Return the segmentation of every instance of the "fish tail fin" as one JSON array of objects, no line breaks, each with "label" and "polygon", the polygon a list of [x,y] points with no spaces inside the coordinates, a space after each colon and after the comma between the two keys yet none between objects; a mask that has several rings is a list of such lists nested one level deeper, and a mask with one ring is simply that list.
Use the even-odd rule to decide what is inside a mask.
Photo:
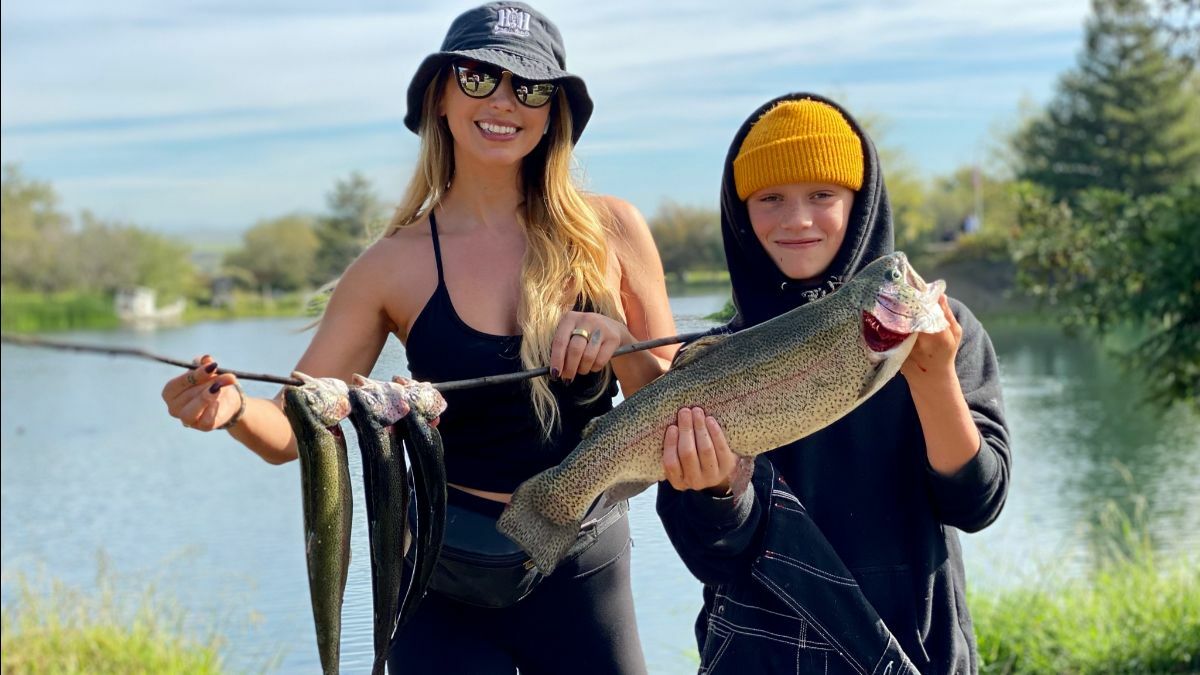
[{"label": "fish tail fin", "polygon": [[531,557],[534,563],[543,574],[550,574],[559,563],[576,540],[580,529],[580,521],[576,518],[563,525],[546,516],[536,505],[534,495],[539,493],[538,485],[547,478],[542,474],[529,479],[517,489],[497,522],[498,530],[520,545]]}]

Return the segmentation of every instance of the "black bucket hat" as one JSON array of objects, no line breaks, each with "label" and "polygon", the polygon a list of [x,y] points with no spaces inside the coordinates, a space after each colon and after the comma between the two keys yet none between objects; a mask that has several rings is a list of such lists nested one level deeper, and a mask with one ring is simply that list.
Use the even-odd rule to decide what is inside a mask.
[{"label": "black bucket hat", "polygon": [[573,121],[573,142],[577,142],[592,113],[593,105],[583,80],[565,70],[565,51],[561,35],[555,25],[544,16],[522,2],[492,2],[463,13],[452,23],[439,51],[425,58],[417,70],[408,88],[407,99],[408,110],[404,120],[405,126],[415,133],[419,133],[424,94],[430,82],[456,58],[463,57],[495,65],[510,71],[516,76],[537,81],[554,81],[565,91]]}]

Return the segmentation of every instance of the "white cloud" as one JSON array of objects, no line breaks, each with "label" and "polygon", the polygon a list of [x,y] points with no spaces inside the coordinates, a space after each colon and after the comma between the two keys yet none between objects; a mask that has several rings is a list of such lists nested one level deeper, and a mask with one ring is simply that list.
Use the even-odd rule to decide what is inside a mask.
[{"label": "white cloud", "polygon": [[[437,48],[452,17],[475,3],[405,7],[381,2],[323,6],[317,3],[166,3],[150,0],[6,2],[3,11],[3,58],[0,91],[4,161],[21,161],[44,169],[70,202],[91,206],[104,187],[71,159],[113,157],[113,172],[132,194],[139,179],[164,173],[162,147],[185,153],[206,143],[229,151],[230,165],[295,175],[298,156],[309,175],[327,177],[320,164],[404,162],[411,138],[401,125],[407,81],[423,56]],[[1041,0],[941,0],[840,4],[663,2],[650,6],[631,0],[591,3],[555,0],[535,3],[558,23],[567,39],[570,69],[585,76],[598,108],[580,151],[599,156],[682,150],[701,144],[723,148],[744,116],[769,97],[797,88],[844,93],[848,100],[903,124],[934,119],[986,128],[1001,112],[1014,110],[1021,94],[1041,96],[1076,49],[1087,0],[1046,3]],[[182,153],[171,170],[184,181],[206,180],[213,162]],[[279,138],[295,147],[290,157],[248,156],[255,138]],[[220,181],[209,186],[213,200],[254,201]],[[265,190],[261,199],[286,203],[285,193]],[[157,195],[147,194],[144,208],[164,210]]]}]

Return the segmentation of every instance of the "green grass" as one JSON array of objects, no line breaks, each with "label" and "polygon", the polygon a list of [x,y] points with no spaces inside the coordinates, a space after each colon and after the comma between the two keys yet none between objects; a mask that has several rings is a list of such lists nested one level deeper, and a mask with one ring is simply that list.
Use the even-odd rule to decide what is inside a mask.
[{"label": "green grass", "polygon": [[708,270],[698,269],[696,270],[687,270],[682,273],[682,280],[684,284],[693,285],[727,285],[731,282],[728,271],[724,269],[714,270]]},{"label": "green grass", "polygon": [[[118,328],[122,324],[116,314],[112,296],[100,293],[65,292],[49,294],[27,291],[4,289],[1,302],[2,329],[6,332],[43,332]],[[293,293],[274,298],[264,298],[261,294],[238,291],[234,294],[232,303],[224,308],[189,303],[184,312],[183,321],[187,323],[202,321],[262,317],[314,316],[314,310],[305,304],[307,296],[301,293]]]},{"label": "green grass", "polygon": [[189,304],[184,313],[184,321],[188,323],[199,321],[224,320],[243,318],[305,316],[307,312],[304,293],[291,293],[274,298],[265,298],[261,294],[238,291],[234,293],[232,302],[228,306],[218,307]]},{"label": "green grass", "polygon": [[1200,561],[1193,555],[1170,561],[1160,560],[1136,518],[1127,516],[1111,502],[1099,517],[1100,532],[1096,566],[1085,578],[1064,579],[1054,574],[1025,587],[997,593],[973,593],[970,602],[983,673],[1005,674],[1046,673],[1098,674],[1103,673],[1200,673]]},{"label": "green grass", "polygon": [[67,292],[50,294],[4,289],[0,295],[0,324],[5,332],[35,332],[67,330],[112,328],[120,325],[111,296],[98,293]]},{"label": "green grass", "polygon": [[216,634],[197,639],[186,636],[184,612],[156,595],[153,586],[132,594],[118,593],[110,576],[101,571],[97,592],[87,594],[55,580],[48,584],[38,583],[23,575],[15,575],[16,599],[4,607],[2,613],[2,671],[6,673],[101,674],[149,673],[206,675],[224,672],[219,650],[221,640]]},{"label": "green grass", "polygon": [[713,321],[722,322],[727,322],[732,319],[736,312],[732,299],[727,301],[722,309],[707,316],[705,318]]}]

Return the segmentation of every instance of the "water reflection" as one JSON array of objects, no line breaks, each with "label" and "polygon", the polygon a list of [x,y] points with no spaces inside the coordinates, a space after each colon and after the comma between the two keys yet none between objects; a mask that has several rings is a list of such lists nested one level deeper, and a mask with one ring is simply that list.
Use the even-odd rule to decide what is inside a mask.
[{"label": "water reflection", "polygon": [[[999,357],[1014,450],[1013,485],[1007,510],[996,527],[978,536],[985,543],[1015,534],[1014,529],[1026,529],[1026,536],[1041,542],[1042,556],[1030,558],[1041,563],[1055,550],[1069,568],[1092,563],[1084,558],[1104,535],[1093,525],[1110,500],[1129,512],[1136,497],[1144,502],[1144,518],[1158,547],[1171,553],[1194,550],[1200,525],[1200,421],[1194,413],[1181,407],[1160,414],[1141,404],[1142,391],[1137,381],[1121,371],[1112,355],[1091,342],[1065,337],[1054,326],[1002,325],[988,326]],[[1028,572],[1032,568],[1019,557],[1007,560]]]}]

